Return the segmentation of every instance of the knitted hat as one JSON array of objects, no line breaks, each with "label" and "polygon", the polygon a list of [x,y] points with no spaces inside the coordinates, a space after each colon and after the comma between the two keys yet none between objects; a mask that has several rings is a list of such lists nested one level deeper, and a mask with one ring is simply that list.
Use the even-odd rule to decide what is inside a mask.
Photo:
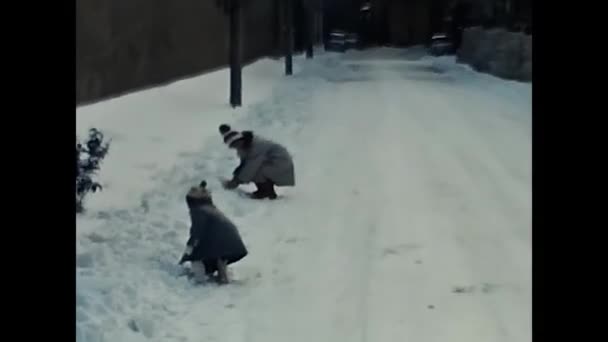
[{"label": "knitted hat", "polygon": [[206,188],[207,183],[203,180],[199,186],[192,187],[189,191],[186,196],[186,201],[189,207],[206,204],[212,204],[212,200],[210,192]]},{"label": "knitted hat", "polygon": [[242,133],[237,131],[232,130],[230,126],[226,124],[223,124],[219,126],[219,130],[223,137],[223,142],[231,148],[232,144],[238,140],[242,139],[244,137]]}]

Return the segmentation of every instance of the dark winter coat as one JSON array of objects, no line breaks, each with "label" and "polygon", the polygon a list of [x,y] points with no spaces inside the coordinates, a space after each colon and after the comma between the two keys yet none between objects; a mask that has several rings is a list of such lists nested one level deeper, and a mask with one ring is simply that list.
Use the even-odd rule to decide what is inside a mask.
[{"label": "dark winter coat", "polygon": [[219,259],[223,259],[229,264],[239,261],[246,256],[248,252],[243,242],[236,226],[226,217],[212,204],[207,204],[190,207],[190,214],[192,222],[189,239],[187,245],[193,248],[191,254],[184,259],[184,261],[209,261],[213,262]]},{"label": "dark winter coat", "polygon": [[234,176],[240,183],[251,183],[249,182],[262,183],[267,181],[271,181],[278,186],[295,186],[295,176],[293,160],[286,148],[274,142],[260,137],[254,136],[248,149],[240,156],[241,162],[239,166],[234,172]]}]

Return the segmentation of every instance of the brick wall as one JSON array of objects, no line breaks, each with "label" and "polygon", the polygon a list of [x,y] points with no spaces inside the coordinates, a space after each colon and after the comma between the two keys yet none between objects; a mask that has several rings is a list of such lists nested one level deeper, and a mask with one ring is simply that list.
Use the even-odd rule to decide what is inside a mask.
[{"label": "brick wall", "polygon": [[[228,61],[228,18],[215,6],[216,0],[77,0],[76,5],[76,61],[76,104],[87,103],[139,89],[172,81],[223,66]],[[242,37],[242,53],[245,62],[272,53],[276,46],[276,23],[275,2],[280,0],[250,0],[243,10]]]}]

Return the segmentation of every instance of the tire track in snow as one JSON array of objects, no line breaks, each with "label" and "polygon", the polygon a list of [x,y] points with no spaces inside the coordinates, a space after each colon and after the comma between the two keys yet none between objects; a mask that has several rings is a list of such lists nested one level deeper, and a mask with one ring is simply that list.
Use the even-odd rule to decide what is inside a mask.
[{"label": "tire track in snow", "polygon": [[[292,242],[274,246],[275,251],[262,259],[272,259],[276,268],[275,278],[264,280],[256,290],[252,292],[247,307],[252,309],[245,314],[247,325],[256,329],[248,329],[247,341],[289,340],[294,341],[332,341],[345,339],[360,341],[365,324],[365,283],[367,267],[361,267],[368,259],[363,247],[368,241],[369,226],[348,218],[358,211],[360,199],[353,200],[353,182],[333,182],[344,175],[344,167],[337,168],[333,165],[317,165],[320,160],[349,156],[349,147],[343,144],[327,145],[326,136],[349,136],[351,126],[341,124],[342,116],[331,116],[316,105],[311,107],[315,111],[307,113],[315,123],[303,130],[295,151],[299,165],[297,195],[289,199],[290,207],[284,207],[268,218],[268,226],[276,226],[283,230],[283,237]],[[300,224],[285,224],[302,214],[302,211],[309,213],[304,229]],[[329,98],[333,92],[318,92],[314,103],[330,103]],[[341,86],[337,84],[327,90],[336,90]],[[318,199],[327,195],[332,197]],[[322,190],[320,184],[326,185]]]},{"label": "tire track in snow", "polygon": [[[455,181],[459,178],[462,185],[459,191],[466,202],[484,204],[483,209],[471,208],[459,214],[461,220],[454,217],[459,212],[445,213],[453,217],[455,223],[464,219],[473,220],[471,227],[461,227],[462,232],[454,231],[453,236],[462,243],[462,250],[467,259],[467,264],[474,267],[471,281],[484,281],[479,276],[494,277],[508,283],[512,282],[529,290],[531,259],[529,241],[530,222],[524,218],[529,216],[530,207],[519,206],[519,196],[501,197],[499,192],[509,190],[510,184],[503,182],[499,185],[487,179],[480,178],[477,172],[482,171],[489,172],[489,169],[479,170],[468,168],[467,163],[473,158],[476,163],[494,162],[484,151],[486,146],[497,143],[491,139],[477,140],[477,144],[462,144],[478,133],[475,126],[467,125],[467,117],[461,116],[456,120],[449,120],[444,114],[459,108],[454,108],[454,98],[457,92],[451,94],[447,86],[435,100],[434,106],[427,106],[424,111],[412,116],[414,122],[430,137],[427,147],[428,161],[435,165],[428,168],[432,175],[431,179],[441,179],[447,176],[446,171],[451,170],[450,177]],[[513,340],[512,334],[520,335],[516,339],[529,339],[530,327],[525,318],[529,316],[530,304],[529,293],[523,292],[506,296],[490,297],[483,301],[496,320],[487,323],[496,325],[496,330],[503,333],[495,335],[492,340]],[[408,101],[426,103],[424,93],[430,89],[410,89]],[[519,210],[514,214],[503,214],[501,207],[505,205],[517,205]],[[509,175],[503,172],[491,173],[496,180],[508,180]],[[514,220],[521,223],[521,228],[527,228],[526,232],[521,232],[508,224]],[[521,244],[513,240],[499,241],[497,237],[508,238],[510,234],[520,237]],[[525,166],[528,161],[523,154],[519,165]],[[505,278],[505,275],[518,275],[518,280]],[[503,256],[508,264],[502,264],[498,256]],[[505,125],[505,130],[520,128]],[[525,214],[523,220],[519,219],[517,213]],[[492,213],[499,214],[497,218],[492,218]],[[465,149],[474,146],[475,150]],[[514,134],[512,139],[516,139],[518,135]],[[478,152],[474,157],[473,151]],[[493,203],[498,205],[489,206]]]},{"label": "tire track in snow", "polygon": [[[380,217],[379,246],[407,246],[411,248],[394,248],[401,253],[376,259],[373,269],[370,315],[370,341],[389,341],[397,338],[405,340],[442,341],[458,335],[459,325],[450,324],[450,318],[459,310],[458,303],[454,303],[447,289],[454,279],[470,279],[475,278],[468,271],[468,261],[445,233],[446,227],[442,216],[437,217],[432,205],[437,201],[437,194],[429,185],[433,178],[424,147],[432,137],[426,134],[413,119],[419,109],[419,101],[410,101],[421,96],[417,91],[411,90],[398,81],[379,83],[373,99],[377,106],[376,117],[382,127],[383,137],[376,150],[365,165],[377,165],[373,172],[377,178],[378,191],[377,198],[382,198],[382,206],[374,207]],[[429,322],[441,322],[442,329],[428,329]],[[429,310],[428,305],[437,305],[437,310]],[[484,325],[491,329],[491,320]],[[463,319],[459,322],[466,325],[467,321]],[[479,318],[470,315],[471,320]],[[421,265],[415,261],[424,261]]]}]

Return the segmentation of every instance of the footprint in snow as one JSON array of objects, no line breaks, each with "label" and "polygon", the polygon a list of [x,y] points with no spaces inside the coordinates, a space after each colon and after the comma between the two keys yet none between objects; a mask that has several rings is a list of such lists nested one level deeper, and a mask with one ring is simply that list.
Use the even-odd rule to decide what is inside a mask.
[{"label": "footprint in snow", "polygon": [[[478,287],[474,285],[469,285],[471,286],[455,286],[452,288],[452,292],[458,294],[467,294],[476,292],[478,289]],[[487,283],[483,283],[479,288],[479,290],[483,293],[487,294],[495,292],[496,290],[500,288],[500,285],[496,284]]]},{"label": "footprint in snow", "polygon": [[177,238],[177,232],[175,231],[168,231],[162,235],[162,238],[166,241],[168,240]]},{"label": "footprint in snow", "polygon": [[500,285],[496,284],[484,283],[482,286],[481,291],[484,293],[491,293],[500,288]]},{"label": "footprint in snow", "polygon": [[95,217],[100,220],[106,220],[110,218],[112,216],[106,211],[100,211],[96,213]]},{"label": "footprint in snow", "polygon": [[149,203],[147,199],[142,199],[140,205],[140,206],[143,211],[143,212],[147,214],[149,211]]},{"label": "footprint in snow", "polygon": [[391,255],[397,255],[415,250],[419,249],[422,247],[420,245],[412,243],[408,243],[410,244],[402,244],[394,246],[384,248],[383,253],[383,257],[385,257]]},{"label": "footprint in snow", "polygon": [[143,163],[139,163],[136,167],[140,169],[149,170],[153,170],[157,168],[157,164],[150,162],[145,162]]},{"label": "footprint in snow", "polygon": [[138,327],[136,322],[132,319],[128,321],[128,327],[134,332],[140,332],[139,327]]},{"label": "footprint in snow", "polygon": [[149,140],[150,141],[154,143],[160,143],[164,142],[164,139],[162,137],[156,136],[152,136],[154,137],[150,137]]},{"label": "footprint in snow", "polygon": [[90,241],[94,243],[102,243],[110,240],[105,237],[94,232],[95,233],[92,233],[87,236]]},{"label": "footprint in snow", "polygon": [[476,289],[476,287],[474,286],[455,286],[452,288],[452,292],[455,293],[459,294],[474,293]]},{"label": "footprint in snow", "polygon": [[199,153],[195,152],[180,152],[179,154],[178,152],[178,157],[183,158],[191,158],[195,157],[199,155]]},{"label": "footprint in snow", "polygon": [[159,228],[164,228],[165,226],[165,222],[157,221],[151,221],[149,224],[150,227]]},{"label": "footprint in snow", "polygon": [[137,319],[131,319],[128,323],[129,328],[135,332],[139,332],[143,334],[148,339],[152,338],[154,335],[155,328],[153,320],[144,318]]},{"label": "footprint in snow", "polygon": [[78,255],[77,254],[76,263],[77,267],[82,268],[92,268],[94,263],[94,260],[93,256],[89,253],[82,253]]}]

